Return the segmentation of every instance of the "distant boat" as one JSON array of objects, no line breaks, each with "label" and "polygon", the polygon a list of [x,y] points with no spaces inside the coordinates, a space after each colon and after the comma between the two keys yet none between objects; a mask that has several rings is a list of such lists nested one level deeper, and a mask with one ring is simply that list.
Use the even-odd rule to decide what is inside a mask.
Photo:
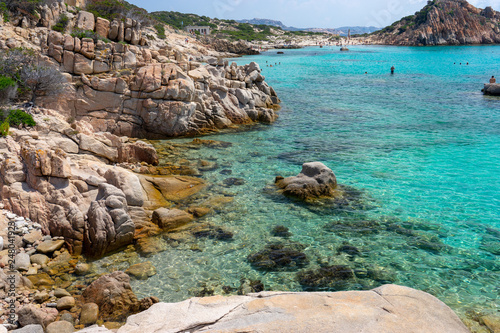
[{"label": "distant boat", "polygon": [[278,51],[277,54],[284,54],[284,52],[280,51]]}]

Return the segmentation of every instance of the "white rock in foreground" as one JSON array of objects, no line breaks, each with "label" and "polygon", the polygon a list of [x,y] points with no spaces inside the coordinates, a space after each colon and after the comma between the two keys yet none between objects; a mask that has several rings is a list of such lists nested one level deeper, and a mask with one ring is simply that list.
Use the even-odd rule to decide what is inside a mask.
[{"label": "white rock in foreground", "polygon": [[[469,331],[451,309],[436,298],[427,293],[406,287],[394,285],[386,285],[370,291],[355,291],[328,293],[313,293],[265,292],[245,296],[194,298],[178,303],[157,303],[148,310],[128,318],[126,325],[119,329],[118,333],[218,332],[320,332],[407,333],[411,332],[440,333],[464,333]],[[85,333],[106,332],[95,328],[89,328],[79,332]]]}]

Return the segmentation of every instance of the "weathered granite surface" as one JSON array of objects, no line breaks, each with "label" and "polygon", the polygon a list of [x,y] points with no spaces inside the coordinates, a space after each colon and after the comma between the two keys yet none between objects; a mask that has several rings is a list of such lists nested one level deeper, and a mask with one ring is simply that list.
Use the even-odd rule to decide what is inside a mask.
[{"label": "weathered granite surface", "polygon": [[276,185],[283,190],[283,194],[304,200],[325,197],[331,197],[335,195],[335,191],[337,187],[337,183],[335,175],[332,170],[320,162],[310,162],[303,164],[301,172],[296,176],[284,178],[278,176],[275,181]]},{"label": "weathered granite surface", "polygon": [[453,45],[476,44],[487,44],[500,43],[500,13],[489,7],[482,9],[475,7],[464,0],[430,0],[425,7],[414,15],[410,15],[375,33],[369,37],[372,43],[396,45]]},{"label": "weathered granite surface", "polygon": [[482,92],[486,95],[500,96],[500,83],[491,84],[489,83],[487,84],[485,84],[483,90],[482,88]]},{"label": "weathered granite surface", "polygon": [[[396,285],[386,285],[370,291],[355,291],[328,293],[263,292],[246,296],[195,298],[178,303],[158,303],[142,313],[129,317],[126,324],[117,331],[119,333],[226,332],[294,332],[397,333],[423,332],[428,333],[465,333],[469,331],[451,309],[436,298],[424,292]],[[110,332],[101,328],[94,327],[79,331],[83,333]]]}]

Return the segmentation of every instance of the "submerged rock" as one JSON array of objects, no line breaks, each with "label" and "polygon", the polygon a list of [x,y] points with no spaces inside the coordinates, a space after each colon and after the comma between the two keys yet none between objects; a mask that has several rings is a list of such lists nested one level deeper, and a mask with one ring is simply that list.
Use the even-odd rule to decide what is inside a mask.
[{"label": "submerged rock", "polygon": [[124,272],[126,273],[133,278],[140,280],[145,280],[152,276],[156,275],[157,273],[156,269],[151,262],[147,261],[149,262],[139,263],[131,266]]},{"label": "submerged rock", "polygon": [[354,273],[349,267],[342,265],[334,265],[322,267],[316,270],[310,270],[302,271],[297,274],[297,279],[305,291],[330,290],[337,290],[342,289],[345,285],[345,281],[354,278]]},{"label": "submerged rock", "polygon": [[303,163],[302,170],[297,176],[285,178],[281,177],[276,177],[275,183],[282,190],[285,195],[301,199],[302,200],[315,199],[323,197],[332,197],[336,195],[337,183],[336,178],[333,171],[320,162],[313,162],[309,163]]},{"label": "submerged rock", "polygon": [[245,180],[241,178],[228,178],[223,181],[224,185],[229,187],[232,186],[240,186],[245,184]]},{"label": "submerged rock", "polygon": [[243,279],[239,282],[241,283],[237,291],[238,295],[246,295],[250,293],[254,293],[261,292],[265,290],[264,284],[259,280]]},{"label": "submerged rock", "polygon": [[165,231],[172,230],[187,224],[193,221],[194,217],[190,214],[182,210],[176,209],[159,208],[153,212],[152,222],[157,225]]},{"label": "submerged rock", "polygon": [[192,232],[193,236],[197,238],[207,238],[219,240],[231,240],[233,237],[233,233],[218,226],[214,226],[210,225],[206,226],[205,225],[194,229]]},{"label": "submerged rock", "polygon": [[344,253],[348,254],[349,256],[353,256],[360,255],[361,253],[355,246],[351,246],[351,245],[346,244],[344,245],[343,245],[337,249],[337,254]]},{"label": "submerged rock", "polygon": [[273,227],[271,234],[272,236],[277,237],[289,238],[292,234],[287,227],[280,225]]},{"label": "submerged rock", "polygon": [[308,262],[307,256],[301,251],[305,248],[300,244],[268,244],[264,249],[247,257],[247,260],[251,263],[253,267],[259,270],[268,270],[272,271],[277,270],[295,270],[307,264]]},{"label": "submerged rock", "polygon": [[353,233],[354,234],[364,235],[369,234],[374,234],[379,233],[380,229],[380,224],[377,220],[359,219],[361,220],[353,219],[345,219],[341,220],[333,221],[327,224],[324,228],[329,231],[333,232],[340,235],[349,234]]}]

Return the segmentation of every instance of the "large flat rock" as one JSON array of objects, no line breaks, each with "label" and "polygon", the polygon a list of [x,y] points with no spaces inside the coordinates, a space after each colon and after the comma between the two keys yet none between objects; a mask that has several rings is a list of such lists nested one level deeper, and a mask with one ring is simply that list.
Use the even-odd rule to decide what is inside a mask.
[{"label": "large flat rock", "polygon": [[[436,298],[424,292],[409,288],[395,285],[386,285],[370,291],[353,291],[329,293],[317,293],[265,292],[243,296],[195,298],[178,303],[157,303],[148,310],[128,318],[126,325],[119,329],[117,333],[222,332],[321,332],[406,333],[417,332],[434,333],[464,333],[469,331],[451,309]],[[83,330],[89,333],[93,330]]]}]

